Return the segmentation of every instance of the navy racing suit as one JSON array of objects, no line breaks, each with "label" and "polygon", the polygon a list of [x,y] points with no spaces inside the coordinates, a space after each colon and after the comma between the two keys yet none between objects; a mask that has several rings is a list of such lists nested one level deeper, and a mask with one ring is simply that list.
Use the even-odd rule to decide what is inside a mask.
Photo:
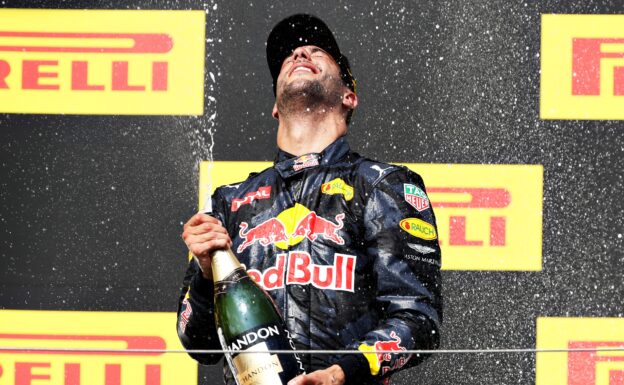
[{"label": "navy racing suit", "polygon": [[[331,354],[299,354],[307,373],[337,364],[345,371],[346,383],[362,385],[387,383],[391,374],[421,362],[425,357],[401,353],[405,350],[435,349],[439,346],[442,309],[440,273],[440,255],[435,218],[421,177],[406,168],[370,160],[351,151],[343,136],[326,148],[323,152],[294,157],[280,150],[274,165],[239,184],[219,187],[213,195],[213,215],[224,224],[233,242],[232,250],[246,267],[248,274],[272,296],[284,319],[298,351],[313,350],[332,350]],[[213,282],[202,277],[198,264],[191,258],[184,281],[178,308],[178,335],[186,349],[221,349],[214,322]],[[220,360],[220,355],[192,354],[200,363],[213,364]],[[227,384],[235,384],[227,367],[224,372]],[[360,350],[363,354],[339,354],[344,349]],[[388,350],[394,353],[376,354],[374,350]]]}]

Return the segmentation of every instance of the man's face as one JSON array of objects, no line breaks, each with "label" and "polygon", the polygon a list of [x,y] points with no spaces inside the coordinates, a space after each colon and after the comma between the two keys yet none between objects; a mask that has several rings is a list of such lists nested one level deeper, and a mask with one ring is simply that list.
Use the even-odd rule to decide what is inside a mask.
[{"label": "man's face", "polygon": [[341,79],[339,66],[331,56],[322,49],[316,46],[309,45],[296,48],[283,62],[277,81],[277,97],[278,101],[282,96],[299,96],[318,97],[317,93],[321,93],[333,100],[339,101],[341,97],[344,84]]}]

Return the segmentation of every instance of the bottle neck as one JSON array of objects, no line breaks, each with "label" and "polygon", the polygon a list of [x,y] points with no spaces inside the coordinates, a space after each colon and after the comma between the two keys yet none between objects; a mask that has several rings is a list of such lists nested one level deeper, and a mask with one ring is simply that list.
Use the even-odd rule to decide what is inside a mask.
[{"label": "bottle neck", "polygon": [[212,261],[211,263],[212,267],[213,279],[215,283],[221,281],[234,272],[235,270],[243,267],[233,253],[231,249],[227,248],[229,249],[215,251],[212,256]]}]

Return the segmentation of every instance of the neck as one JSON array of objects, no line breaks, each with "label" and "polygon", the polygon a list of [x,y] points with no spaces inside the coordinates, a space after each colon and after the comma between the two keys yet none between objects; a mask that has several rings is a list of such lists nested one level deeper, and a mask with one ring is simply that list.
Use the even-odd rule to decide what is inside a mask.
[{"label": "neck", "polygon": [[298,156],[310,153],[317,153],[322,152],[325,148],[347,132],[347,126],[342,115],[329,114],[314,112],[310,112],[302,115],[292,116],[280,116],[277,137],[277,144],[280,149],[293,155]]}]

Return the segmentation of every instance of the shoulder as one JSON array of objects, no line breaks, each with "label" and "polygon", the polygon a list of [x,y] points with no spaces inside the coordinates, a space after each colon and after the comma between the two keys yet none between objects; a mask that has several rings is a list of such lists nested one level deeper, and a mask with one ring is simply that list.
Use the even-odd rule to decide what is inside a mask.
[{"label": "shoulder", "polygon": [[365,179],[367,183],[373,187],[377,186],[384,181],[387,182],[408,182],[422,184],[422,178],[416,173],[406,167],[383,162],[367,158],[363,158],[359,165],[357,172],[359,176]]},{"label": "shoulder", "polygon": [[243,181],[221,186],[216,189],[214,195],[227,201],[243,196],[248,193],[257,191],[263,187],[271,186],[275,180],[275,169],[271,166],[259,172],[253,172]]}]

